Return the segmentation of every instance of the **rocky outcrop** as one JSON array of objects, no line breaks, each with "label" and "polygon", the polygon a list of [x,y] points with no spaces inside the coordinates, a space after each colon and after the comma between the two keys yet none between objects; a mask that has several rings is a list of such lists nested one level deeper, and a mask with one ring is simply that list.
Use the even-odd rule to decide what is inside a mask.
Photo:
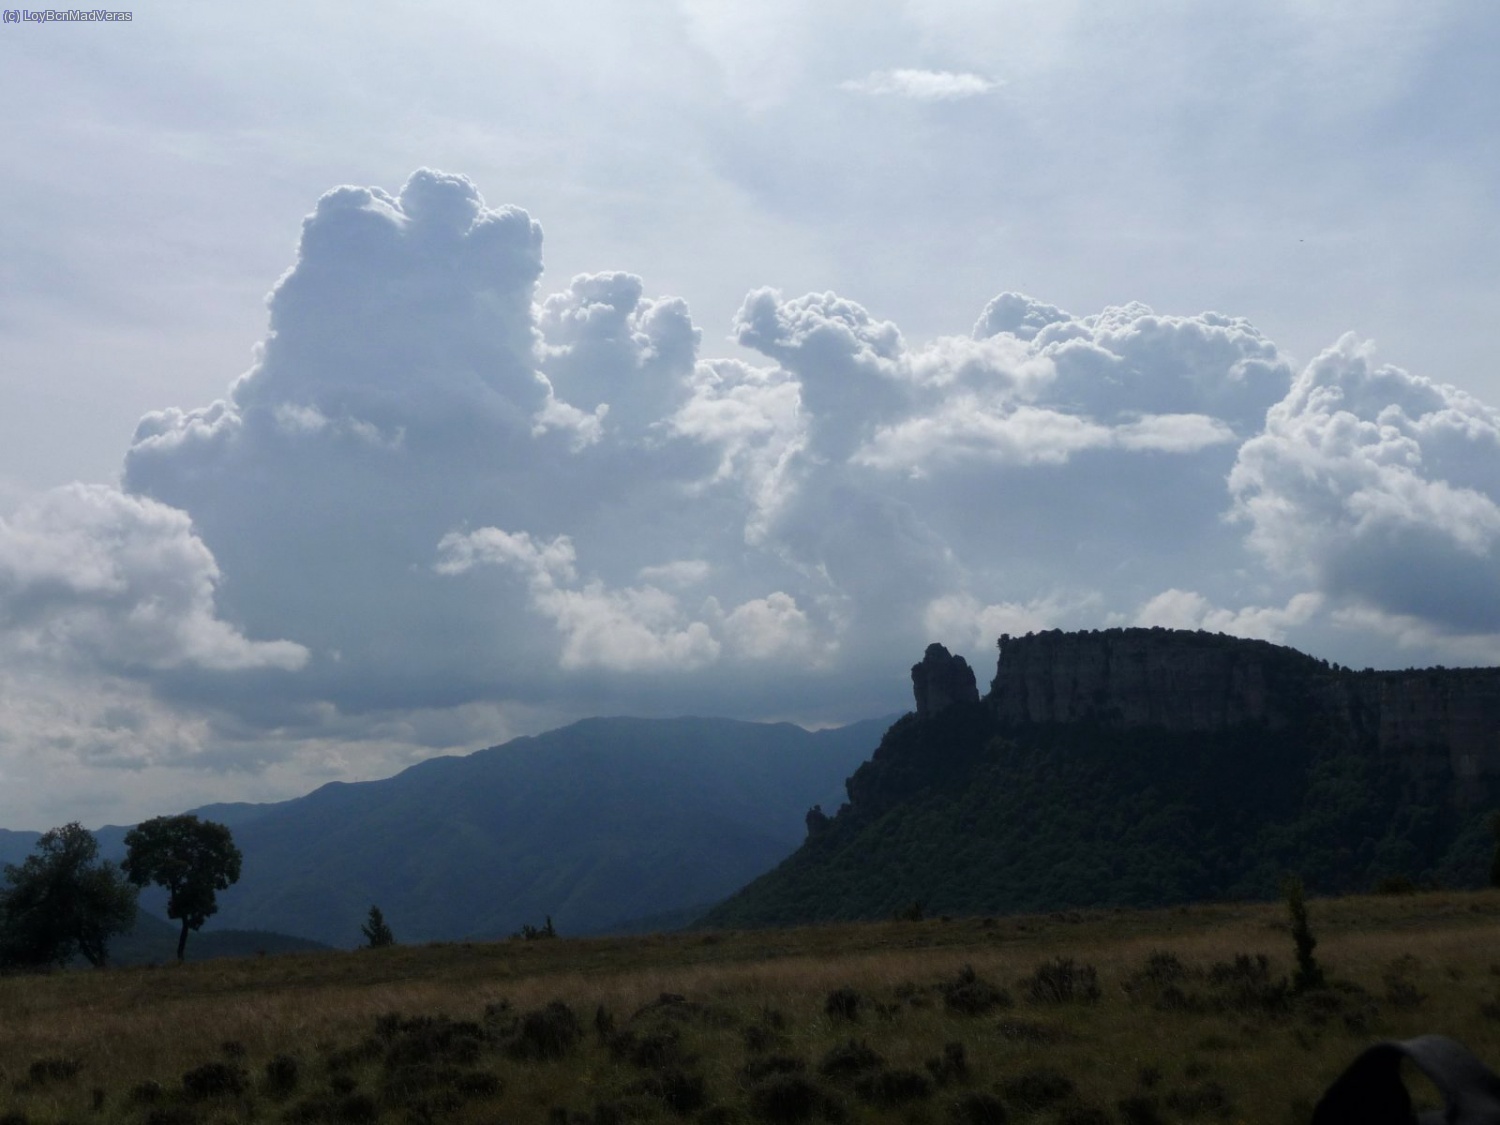
[{"label": "rocky outcrop", "polygon": [[1157,727],[1174,731],[1213,731],[1253,723],[1275,731],[1295,724],[1318,723],[1341,744],[1401,755],[1414,770],[1451,775],[1459,804],[1480,799],[1487,780],[1500,778],[1500,668],[1354,672],[1281,646],[1216,634],[1160,629],[1116,629],[1096,632],[1048,632],[1001,638],[999,662],[987,701],[1001,725],[1084,722],[1123,727]]},{"label": "rocky outcrop", "polygon": [[922,661],[912,667],[911,674],[917,714],[923,716],[937,713],[956,702],[979,702],[979,695],[974,672],[963,657],[951,654],[942,644],[934,643],[927,647]]},{"label": "rocky outcrop", "polygon": [[1155,726],[1177,731],[1212,730],[1247,722],[1279,728],[1299,717],[1314,678],[1323,673],[1322,663],[1288,648],[1205,633],[1158,629],[1120,629],[1097,632],[1048,632],[1001,638],[999,662],[989,699],[1001,723],[1060,723],[1095,722],[1126,727]]}]

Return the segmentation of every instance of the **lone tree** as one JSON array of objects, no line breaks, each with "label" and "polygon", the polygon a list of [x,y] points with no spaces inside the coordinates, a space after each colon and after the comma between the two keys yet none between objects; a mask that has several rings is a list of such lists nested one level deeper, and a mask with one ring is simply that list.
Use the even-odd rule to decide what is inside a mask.
[{"label": "lone tree", "polygon": [[396,944],[396,939],[393,932],[384,919],[383,915],[378,906],[371,905],[366,923],[361,927],[361,931],[365,938],[367,948],[378,948]]},{"label": "lone tree", "polygon": [[6,886],[0,890],[0,967],[44,968],[63,965],[80,953],[93,966],[108,964],[108,938],[129,929],[135,920],[137,892],[114,863],[97,860],[98,846],[93,834],[74,821],[41,835],[34,853],[18,865],[7,865],[4,870]]},{"label": "lone tree", "polygon": [[242,857],[227,827],[189,814],[148,819],[125,835],[128,853],[123,866],[131,882],[141,887],[153,882],[168,890],[167,917],[182,921],[176,956],[182,962],[189,930],[197,930],[217,909],[216,892],[227,888],[239,879]]}]

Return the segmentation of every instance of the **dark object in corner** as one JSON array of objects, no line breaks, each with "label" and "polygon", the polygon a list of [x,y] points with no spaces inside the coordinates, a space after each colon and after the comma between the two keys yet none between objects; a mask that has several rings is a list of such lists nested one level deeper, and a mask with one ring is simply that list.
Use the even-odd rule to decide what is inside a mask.
[{"label": "dark object in corner", "polygon": [[952,655],[942,644],[934,643],[927,647],[922,661],[912,667],[911,674],[917,715],[935,714],[955,702],[979,702],[979,696],[973,670],[962,656]]},{"label": "dark object in corner", "polygon": [[[1461,1044],[1444,1036],[1430,1035],[1399,1042],[1389,1041],[1375,1045],[1359,1055],[1326,1092],[1313,1113],[1312,1125],[1500,1125],[1500,1079]],[[1417,1115],[1399,1073],[1402,1059],[1410,1059],[1432,1081],[1444,1098],[1446,1110],[1433,1110]]]}]

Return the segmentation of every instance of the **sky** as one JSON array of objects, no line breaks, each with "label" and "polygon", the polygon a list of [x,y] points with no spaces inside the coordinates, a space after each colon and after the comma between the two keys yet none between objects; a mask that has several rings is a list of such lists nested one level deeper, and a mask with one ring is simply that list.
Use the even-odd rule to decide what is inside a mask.
[{"label": "sky", "polygon": [[1500,8],[1479,0],[1264,0],[1256,5],[1048,0],[659,0],[341,6],[273,1],[251,7],[146,2],[119,21],[0,23],[0,494],[0,826],[123,823],[212,801],[277,800],[600,714],[704,714],[829,725],[909,707],[908,669],[931,640],[964,654],[987,682],[1000,633],[1143,624],[1271,639],[1353,667],[1500,664],[1500,222]]}]

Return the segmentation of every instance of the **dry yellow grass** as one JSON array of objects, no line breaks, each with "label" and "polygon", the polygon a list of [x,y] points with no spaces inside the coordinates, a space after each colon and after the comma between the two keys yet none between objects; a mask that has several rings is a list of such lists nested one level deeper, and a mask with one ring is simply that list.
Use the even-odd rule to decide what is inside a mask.
[{"label": "dry yellow grass", "polygon": [[[1438,1032],[1458,1038],[1490,1062],[1500,1062],[1500,891],[1310,901],[1318,957],[1335,980],[1352,984],[1278,1012],[1220,1000],[1203,974],[1240,954],[1268,956],[1272,978],[1291,975],[1292,946],[1281,904],[1223,904],[1159,911],[1074,912],[1036,917],[831,926],[781,931],[427,946],[0,979],[0,1121],[123,1121],[175,1125],[198,1121],[549,1121],[560,1111],[603,1123],[612,1111],[638,1119],[690,1120],[717,1106],[720,1120],[754,1120],[756,1080],[745,1076],[745,1063],[768,1054],[803,1060],[805,1079],[838,1104],[820,1103],[809,1120],[842,1114],[850,1121],[948,1122],[964,1095],[994,1094],[1009,1105],[1011,1120],[1101,1122],[1130,1120],[1122,1101],[1154,1106],[1159,1120],[1304,1121],[1319,1093],[1361,1048],[1378,1039]],[[388,1012],[482,1022],[492,1005],[479,1057],[432,1070],[421,1097],[394,1093],[389,1042],[375,1035],[376,1020]],[[947,1043],[962,1043],[969,1072],[903,1104],[887,1105],[817,1071],[820,1059],[852,1037],[867,1041],[891,1069],[926,1074]],[[593,1030],[594,1013],[602,1006],[622,1032],[678,1035],[676,1072],[701,1083],[701,1095],[681,1117],[641,1082],[666,1071],[633,1065],[617,1041],[613,1052]],[[565,1058],[538,1063],[506,1052],[514,1015],[541,1009],[556,1000],[578,1013],[585,1037]],[[1039,964],[1062,957],[1095,967],[1101,994],[1098,1003],[1032,1004],[1021,983]],[[1172,953],[1191,973],[1183,988],[1206,1002],[1166,1011],[1126,988],[1154,952]],[[975,1016],[948,1011],[938,987],[966,969],[1011,993],[1014,1006]],[[250,1085],[238,1095],[192,1099],[183,1094],[183,1073],[214,1060],[245,1071]],[[1071,1082],[1071,1092],[1027,1116],[1014,1080],[1045,1067]],[[266,1089],[265,1063],[281,1053],[299,1060],[296,1091],[277,1096]],[[865,1003],[857,1023],[828,1016],[824,999],[838,988],[854,989]],[[1002,1020],[1053,1032],[1051,1043],[1004,1033]],[[631,1018],[665,992],[691,1003]],[[156,1102],[133,1101],[129,1092],[150,1080],[163,1087]],[[46,1077],[46,1060],[74,1060],[77,1074]],[[490,1091],[462,1073],[497,1075],[504,1090]],[[768,1027],[759,1053],[747,1045],[747,1027]]]}]

